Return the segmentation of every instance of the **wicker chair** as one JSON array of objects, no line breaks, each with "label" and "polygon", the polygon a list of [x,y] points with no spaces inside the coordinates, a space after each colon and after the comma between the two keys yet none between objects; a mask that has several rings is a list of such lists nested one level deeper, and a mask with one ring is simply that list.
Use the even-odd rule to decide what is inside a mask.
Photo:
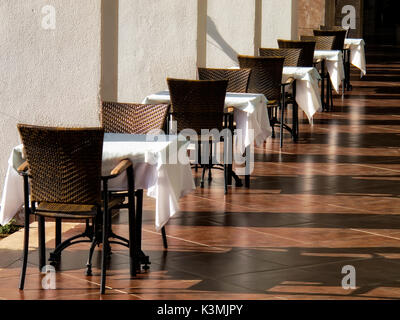
[{"label": "wicker chair", "polygon": [[[167,78],[167,82],[169,89],[173,111],[171,115],[177,123],[177,131],[180,132],[184,129],[191,129],[199,136],[198,149],[199,157],[201,153],[201,146],[204,141],[201,130],[205,129],[209,130],[216,129],[221,132],[222,129],[228,129],[228,123],[227,118],[224,112],[224,107],[227,85],[228,87],[228,80],[188,80]],[[213,165],[212,150],[212,142],[208,138],[210,145],[209,161],[207,164],[201,163],[203,170],[200,185],[202,189],[204,185],[205,170],[209,169],[209,182],[211,179],[211,169],[221,169],[217,166]],[[229,174],[228,163],[223,163],[224,179],[224,188],[226,194],[227,192]],[[224,141],[224,149],[226,152],[228,145],[228,141]]]},{"label": "wicker chair", "polygon": [[[282,84],[282,77],[284,57],[258,57],[238,55],[239,64],[241,68],[249,68],[252,70],[249,83],[248,92],[264,94],[268,100],[268,109],[271,125],[273,129],[273,138],[275,135],[274,128],[275,124],[280,124],[280,146],[283,147],[283,129],[285,128],[293,134],[292,129],[287,126],[284,122],[284,116],[286,107],[285,94],[285,88],[286,84]],[[279,107],[281,111],[281,119],[279,122],[277,112]]]},{"label": "wicker chair", "polygon": [[335,37],[333,36],[308,36],[302,35],[300,38],[301,41],[316,41],[315,50],[333,50],[333,46]]},{"label": "wicker chair", "polygon": [[[167,123],[166,119],[167,119],[169,108],[169,104],[150,105],[152,104],[139,104],[112,102],[102,102],[101,117],[101,123],[106,133],[146,134],[153,130],[164,130]],[[141,206],[137,206],[137,228],[136,233],[138,238],[141,238],[141,230],[142,210]],[[144,265],[144,269],[147,269],[150,263],[148,257],[141,253],[139,259]],[[168,248],[165,226],[161,229],[164,248]],[[127,192],[118,192],[115,196],[125,197]],[[139,199],[141,199],[142,190],[136,190]]]},{"label": "wicker chair", "polygon": [[199,66],[198,71],[199,80],[228,80],[227,92],[246,93],[247,91],[249,79],[251,71],[250,69],[228,69],[206,68],[200,68]]},{"label": "wicker chair", "polygon": [[260,48],[259,51],[259,55],[263,57],[283,57],[285,58],[284,62],[284,66],[293,67],[298,67],[302,49],[292,48],[282,48],[278,49],[274,48]]},{"label": "wicker chair", "polygon": [[345,29],[339,26],[335,26],[331,27],[326,27],[322,30],[314,30],[314,35],[328,35],[336,37],[334,43],[332,50],[341,50],[343,54],[343,61],[345,68],[345,78],[344,85],[343,89],[351,90],[352,86],[350,82],[350,57],[351,53],[349,48],[345,48],[345,39],[348,35],[349,29]]},{"label": "wicker chair", "polygon": [[101,118],[101,122],[105,132],[114,133],[146,134],[153,130],[163,130],[165,127],[169,109],[169,105],[165,104],[153,105],[112,102],[102,102]]},{"label": "wicker chair", "polygon": [[[91,242],[89,257],[87,265],[87,273],[91,274],[91,259],[93,251],[96,245],[103,243],[100,293],[105,293],[106,269],[106,257],[110,251],[107,221],[111,210],[120,204],[120,199],[110,198],[107,188],[109,179],[116,177],[124,171],[132,171],[132,165],[128,160],[124,160],[107,176],[101,177],[103,139],[104,131],[100,128],[85,128],[77,129],[41,127],[19,124],[18,128],[24,147],[27,160],[17,169],[24,179],[25,228],[23,262],[19,288],[23,290],[25,281],[29,244],[29,218],[31,214],[38,216],[39,236],[39,267],[41,272],[45,264],[45,217],[60,219],[86,219],[86,232],[66,240],[58,245],[52,255],[60,257],[62,250],[76,243]],[[129,247],[131,270],[131,275],[136,275],[136,268],[133,227],[135,214],[133,196],[133,180],[128,178],[129,202],[129,241],[125,239],[128,243],[119,243]],[[85,236],[88,240],[75,240]],[[103,186],[103,201],[102,199],[101,182]],[[91,219],[92,225],[88,224]]]},{"label": "wicker chair", "polygon": [[313,63],[315,46],[315,42],[313,41],[306,41],[286,40],[279,39],[277,40],[279,48],[296,48],[303,49],[301,53],[298,66],[301,67],[313,67]]},{"label": "wicker chair", "polygon": [[348,28],[344,28],[341,26],[328,26],[320,25],[320,30],[328,30],[341,31],[345,30],[346,32],[346,37],[347,39],[348,35],[350,29],[347,27]]}]

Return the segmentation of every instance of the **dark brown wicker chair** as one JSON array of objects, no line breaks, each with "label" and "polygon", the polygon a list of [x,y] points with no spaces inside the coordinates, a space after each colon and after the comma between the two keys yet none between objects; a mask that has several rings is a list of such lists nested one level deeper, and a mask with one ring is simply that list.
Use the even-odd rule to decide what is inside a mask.
[{"label": "dark brown wicker chair", "polygon": [[316,41],[315,50],[333,50],[333,46],[335,38],[334,36],[308,36],[302,35],[300,38],[301,41]]},{"label": "dark brown wicker chair", "polygon": [[326,30],[341,31],[345,30],[346,32],[346,38],[348,37],[349,29],[350,28],[344,28],[341,26],[328,26],[320,25],[320,30]]},{"label": "dark brown wicker chair", "polygon": [[347,30],[313,30],[314,36],[333,36],[335,37],[334,42],[332,48],[332,50],[343,50],[344,46],[344,43],[346,35]]},{"label": "dark brown wicker chair", "polygon": [[105,132],[114,133],[146,134],[153,130],[163,130],[165,127],[169,109],[169,105],[165,104],[153,105],[112,102],[102,102],[101,118],[101,122]]},{"label": "dark brown wicker chair", "polygon": [[[171,114],[173,118],[177,123],[177,131],[179,132],[185,129],[190,129],[195,131],[199,137],[201,137],[201,130],[205,129],[209,130],[216,129],[220,131],[227,128],[228,121],[225,116],[224,109],[226,91],[228,84],[228,80],[188,80],[167,78],[167,79],[173,110]],[[210,156],[208,164],[200,163],[203,168],[200,186],[204,188],[204,182],[205,170],[209,169],[209,182],[211,179],[211,169],[215,168],[220,169],[212,164],[212,144],[210,141]],[[228,179],[228,164],[223,163],[225,193],[227,193]],[[198,154],[201,154],[200,146],[202,138],[199,138],[198,149]],[[227,150],[226,146],[228,141],[224,141],[224,150]]]},{"label": "dark brown wicker chair", "polygon": [[228,80],[227,92],[246,93],[248,87],[248,83],[251,71],[250,69],[228,69],[206,68],[200,68],[199,66],[198,71],[199,80]]},{"label": "dark brown wicker chair", "polygon": [[351,53],[349,48],[345,48],[345,39],[348,35],[349,29],[342,28],[341,26],[334,26],[332,27],[323,27],[323,30],[314,30],[314,35],[326,35],[335,36],[334,44],[332,50],[341,50],[343,54],[343,61],[345,68],[345,78],[344,85],[343,89],[350,90],[353,88],[350,82],[350,57]]},{"label": "dark brown wicker chair", "polygon": [[[282,77],[284,57],[259,57],[238,55],[239,64],[241,68],[249,68],[252,70],[249,83],[248,92],[264,94],[268,100],[268,109],[271,125],[273,129],[273,137],[275,136],[274,129],[275,124],[280,124],[280,146],[283,147],[283,130],[284,128],[291,132],[293,131],[284,122],[284,116],[286,107],[285,94],[285,85],[282,85]],[[277,110],[279,107],[281,111],[281,119],[279,122],[278,119]]]},{"label": "dark brown wicker chair", "polygon": [[[101,176],[103,141],[104,130],[100,128],[82,128],[78,129],[41,127],[19,124],[18,128],[24,147],[27,161],[17,169],[24,179],[25,230],[23,262],[19,288],[23,290],[25,281],[29,244],[29,218],[31,214],[38,216],[39,236],[39,267],[41,272],[45,264],[45,217],[60,219],[86,219],[86,229],[84,233],[73,237],[57,245],[52,257],[60,257],[62,250],[76,243],[91,242],[87,270],[87,274],[91,274],[91,259],[93,251],[96,245],[103,243],[102,258],[101,281],[100,292],[105,293],[106,267],[106,257],[109,252],[109,238],[107,222],[110,210],[120,205],[120,199],[109,198],[107,187],[109,179],[116,177],[125,170],[132,170],[132,165],[128,160],[124,160],[107,176]],[[129,247],[131,268],[131,275],[136,275],[136,268],[133,226],[135,213],[133,197],[132,180],[128,178],[129,190],[129,241],[125,239],[130,245],[122,244]],[[76,240],[86,236],[88,240]],[[103,186],[103,201],[102,199],[101,182]],[[92,225],[88,224],[91,219]]]},{"label": "dark brown wicker chair", "polygon": [[315,41],[305,41],[289,40],[285,40],[279,39],[277,40],[279,48],[296,48],[303,49],[300,57],[298,66],[301,67],[313,67],[313,62],[315,46]]},{"label": "dark brown wicker chair", "polygon": [[[328,72],[325,69],[325,62],[323,59],[319,59],[316,61],[314,61],[314,66],[318,71],[322,79],[321,86],[321,99],[324,110],[329,110],[331,105],[333,104],[332,91],[330,79]],[[312,41],[316,41],[316,50],[333,50],[334,40],[335,42],[335,36],[305,36],[303,35],[299,38],[303,41],[305,40]],[[326,83],[326,102],[325,99],[325,81]]]},{"label": "dark brown wicker chair", "polygon": [[302,49],[292,48],[279,48],[281,49],[273,48],[260,48],[259,51],[259,55],[262,57],[283,57],[285,58],[284,62],[284,66],[295,67],[299,66],[299,61],[301,54]]},{"label": "dark brown wicker chair", "polygon": [[[150,131],[165,130],[170,105],[166,104],[153,105],[149,104],[139,104],[112,102],[102,102],[101,117],[101,123],[106,133],[148,134]],[[168,248],[165,226],[161,230],[164,248]],[[140,260],[145,265],[144,268],[147,269],[149,264],[148,257],[141,255]],[[141,222],[142,207],[137,206],[137,220]],[[127,196],[126,192],[118,192],[118,196],[122,197]],[[137,229],[138,238],[140,235],[142,230]],[[144,190],[138,190],[136,194],[141,194]],[[137,223],[137,227],[138,229],[141,223]]]}]

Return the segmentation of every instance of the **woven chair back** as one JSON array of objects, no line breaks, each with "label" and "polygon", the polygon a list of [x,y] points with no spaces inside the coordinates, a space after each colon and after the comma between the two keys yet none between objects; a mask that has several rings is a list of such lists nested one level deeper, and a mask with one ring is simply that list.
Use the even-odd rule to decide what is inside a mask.
[{"label": "woven chair back", "polygon": [[177,123],[177,127],[178,133],[184,129],[193,129],[197,134],[201,134],[201,129],[206,129],[210,130],[215,129],[222,130],[223,125],[224,105],[228,80],[188,80],[167,78],[167,82],[169,89],[172,104],[173,118]]},{"label": "woven chair back", "polygon": [[259,51],[259,55],[263,57],[283,57],[285,58],[284,62],[284,66],[295,67],[299,65],[300,58],[302,49],[292,48],[278,48],[280,49],[272,48],[260,48]]},{"label": "woven chair back", "polygon": [[100,128],[63,128],[43,127],[19,124],[18,128],[24,147],[26,158],[28,162],[31,178],[31,201],[42,202],[73,204],[92,204],[101,205],[101,168],[104,130]]},{"label": "woven chair back", "polygon": [[315,41],[306,41],[286,40],[278,39],[278,44],[279,48],[298,48],[302,49],[301,58],[300,56],[299,62],[299,66],[302,67],[312,67],[313,65],[314,54],[315,46]]},{"label": "woven chair back", "polygon": [[246,93],[248,88],[248,84],[251,71],[250,69],[228,69],[206,68],[198,68],[199,80],[228,80],[227,92]]},{"label": "woven chair back", "polygon": [[105,132],[114,133],[145,134],[152,130],[164,129],[169,109],[169,104],[159,104],[155,105],[151,104],[137,104],[113,102],[103,102],[101,112],[101,122]]},{"label": "woven chair back", "polygon": [[317,36],[333,36],[335,37],[334,42],[332,49],[333,50],[343,50],[344,46],[345,37],[346,37],[347,30],[313,30],[314,35]]},{"label": "woven chair back", "polygon": [[280,100],[281,94],[281,87],[284,57],[261,57],[245,56],[239,55],[238,58],[239,64],[241,68],[249,68],[252,70],[249,83],[248,92],[264,94],[268,100]]}]

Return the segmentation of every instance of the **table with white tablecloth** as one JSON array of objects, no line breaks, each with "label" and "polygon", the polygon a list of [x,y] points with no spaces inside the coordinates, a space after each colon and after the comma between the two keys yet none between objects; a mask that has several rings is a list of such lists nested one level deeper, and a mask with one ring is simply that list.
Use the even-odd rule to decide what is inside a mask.
[{"label": "table with white tablecloth", "polygon": [[364,45],[365,47],[365,43],[363,39],[358,39],[349,38],[345,39],[345,48],[351,49],[350,50],[350,63],[356,67],[361,71],[361,77],[365,75],[366,75],[366,67],[365,50]]},{"label": "table with white tablecloth", "polygon": [[314,60],[320,59],[324,59],[326,61],[326,65],[331,81],[333,87],[337,93],[339,93],[339,89],[342,82],[345,78],[345,72],[342,52],[339,50],[314,50]]},{"label": "table with white tablecloth", "polygon": [[[263,94],[249,93],[235,93],[227,92],[225,100],[225,108],[232,107],[234,108],[233,116],[236,123],[236,129],[240,130],[243,139],[234,140],[240,142],[240,144],[236,146],[241,153],[245,152],[246,147],[250,146],[253,142],[258,146],[262,144],[268,137],[272,135],[272,131],[266,106],[268,101]],[[171,103],[169,91],[162,91],[149,95],[141,102],[145,104]]]},{"label": "table with white tablecloth", "polygon": [[[117,134],[106,133],[104,137],[103,150],[102,173],[105,175],[123,159],[128,159],[133,163],[135,174],[135,189],[147,189],[148,196],[156,199],[155,222],[155,230],[160,230],[179,209],[179,199],[194,190],[195,186],[189,161],[176,161],[175,155],[182,148],[187,148],[188,142],[178,140],[177,136],[164,136]],[[23,204],[23,180],[18,174],[16,170],[23,161],[22,151],[23,147],[19,145],[12,150],[9,160],[7,173],[2,196],[0,212],[0,224],[4,225],[10,221],[21,208]],[[108,190],[115,190],[126,189],[126,175],[124,174],[110,181]],[[181,157],[187,153],[180,152]]]},{"label": "table with white tablecloth", "polygon": [[315,68],[311,67],[283,67],[283,77],[282,81],[285,82],[288,78],[293,77],[296,81],[296,101],[298,105],[304,112],[309,120],[310,124],[312,124],[312,119],[314,114],[322,110],[321,98],[318,83],[321,78],[318,72]]}]

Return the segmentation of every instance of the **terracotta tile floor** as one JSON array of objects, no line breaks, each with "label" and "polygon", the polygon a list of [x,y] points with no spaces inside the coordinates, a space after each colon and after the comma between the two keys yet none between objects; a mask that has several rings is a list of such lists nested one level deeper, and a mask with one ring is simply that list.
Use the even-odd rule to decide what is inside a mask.
[{"label": "terracotta tile floor", "polygon": [[[287,134],[283,150],[279,149],[278,140],[269,139],[265,145],[255,150],[255,167],[250,189],[232,187],[224,197],[222,176],[216,172],[211,186],[196,191],[182,199],[180,213],[173,217],[167,227],[169,250],[163,250],[161,236],[154,231],[154,201],[146,197],[143,229],[143,249],[151,258],[151,268],[131,280],[126,249],[114,246],[107,279],[108,293],[102,297],[98,294],[100,257],[97,251],[94,257],[94,276],[86,277],[84,273],[88,247],[84,243],[64,251],[55,290],[44,290],[41,286],[42,277],[37,270],[37,252],[35,224],[33,228],[26,289],[22,292],[17,289],[23,232],[19,232],[0,242],[0,299],[280,299],[400,299],[400,81],[400,50],[388,47],[384,61],[376,48],[368,52],[368,74],[361,82],[355,69],[352,76],[353,92],[346,92],[345,99],[335,96],[333,112],[317,114],[312,128],[301,116],[300,139],[297,144],[292,143]],[[346,265],[353,265],[356,271],[356,288],[348,290],[341,288],[342,268]],[[127,234],[127,214],[123,210],[115,222],[115,233]],[[64,225],[64,237],[74,234],[84,227],[79,224]],[[54,226],[49,222],[48,247],[53,248]]]}]

